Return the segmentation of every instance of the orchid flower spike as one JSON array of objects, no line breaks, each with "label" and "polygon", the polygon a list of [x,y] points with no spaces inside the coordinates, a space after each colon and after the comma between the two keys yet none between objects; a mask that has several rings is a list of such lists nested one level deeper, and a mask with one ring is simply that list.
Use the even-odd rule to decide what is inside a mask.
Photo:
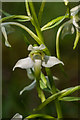
[{"label": "orchid flower spike", "polygon": [[14,69],[18,67],[24,69],[34,68],[35,63],[37,62],[38,65],[38,62],[40,66],[37,67],[41,67],[41,65],[44,67],[48,67],[49,68],[54,66],[55,65],[60,64],[60,63],[64,65],[65,64],[54,56],[49,56],[45,55],[43,51],[41,51],[45,49],[45,47],[42,43],[40,46],[36,46],[34,47],[31,45],[29,45],[28,50],[31,51],[28,57],[24,58],[25,59],[20,59],[15,65],[13,69],[14,70],[16,70]]}]

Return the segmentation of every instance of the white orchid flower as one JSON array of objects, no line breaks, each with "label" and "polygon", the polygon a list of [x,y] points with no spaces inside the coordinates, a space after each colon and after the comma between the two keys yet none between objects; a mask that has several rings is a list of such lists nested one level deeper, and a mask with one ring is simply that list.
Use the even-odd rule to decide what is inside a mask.
[{"label": "white orchid flower", "polygon": [[[39,75],[40,77],[41,69],[41,65],[44,67],[49,67],[47,68],[52,67],[55,65],[59,64],[63,64],[64,66],[64,63],[55,57],[53,56],[49,56],[45,55],[43,51],[41,51],[45,49],[45,47],[42,43],[40,46],[36,46],[34,47],[31,45],[29,45],[28,50],[31,51],[28,57],[23,59],[21,59],[17,62],[13,68],[14,71],[16,69],[14,68],[20,67],[18,68],[26,69],[27,70],[27,74],[29,78],[33,80],[34,78],[34,81],[29,85],[23,88],[24,89],[20,91],[20,96],[24,91],[28,90],[32,90],[36,85],[36,77],[39,78],[40,78]],[[31,72],[33,71],[34,71],[35,75]],[[32,71],[31,70],[32,68]]]},{"label": "white orchid flower", "polygon": [[37,46],[33,47],[32,45],[29,45],[28,50],[30,50],[31,51],[28,57],[23,59],[20,59],[15,65],[13,69],[13,70],[18,67],[24,69],[34,68],[35,63],[37,63],[38,62],[40,66],[39,66],[40,68],[42,64],[43,67],[53,67],[55,65],[60,64],[60,63],[64,65],[65,64],[54,56],[48,56],[44,54],[42,50],[46,48],[45,47],[42,43],[39,47]]}]

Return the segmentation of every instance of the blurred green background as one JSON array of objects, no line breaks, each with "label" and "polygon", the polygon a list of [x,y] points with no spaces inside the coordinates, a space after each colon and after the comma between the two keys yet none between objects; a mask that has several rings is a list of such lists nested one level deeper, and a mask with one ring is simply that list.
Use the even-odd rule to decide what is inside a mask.
[{"label": "blurred green background", "polygon": [[[15,64],[19,59],[27,57],[28,53],[27,48],[28,47],[24,40],[25,39],[24,36],[25,35],[27,38],[32,44],[35,43],[28,33],[18,27],[12,26],[12,31],[14,32],[9,31],[8,38],[9,41],[12,47],[11,48],[7,48],[4,44],[3,42],[2,47],[2,77],[3,86],[2,84],[3,94],[2,98],[3,102],[3,110],[2,108],[3,114],[3,118],[11,118],[14,114],[19,113],[23,115],[24,117],[32,113],[33,113],[33,108],[36,108],[40,103],[40,101],[37,95],[36,88],[31,91],[25,91],[20,97],[19,93],[25,86],[30,84],[32,81],[27,78],[27,75],[26,70],[18,69],[18,68],[13,72],[12,70]],[[56,87],[60,89],[61,90],[69,87],[78,85],[79,83],[79,74],[80,68],[78,67],[79,65],[79,51],[80,41],[78,44],[77,48],[74,50],[72,49],[74,41],[75,35],[76,34],[72,35],[69,35],[65,36],[63,40],[60,40],[60,46],[61,58],[65,65],[64,64],[64,69],[67,75],[66,77],[65,77],[60,68],[59,65],[57,65],[52,68],[51,67],[52,73],[52,74],[59,78],[59,81],[55,81]],[[50,2],[46,3],[45,8],[43,13],[42,22],[41,26],[45,25],[48,22],[54,18],[65,14],[66,10],[66,6],[61,2],[55,2],[49,3]],[[78,102],[61,102],[62,109],[63,115],[66,118],[80,118],[79,113],[80,111],[79,106],[80,108],[80,103]],[[20,2],[22,3],[18,2],[6,2],[2,3],[2,9],[7,12],[11,14],[15,14],[17,15],[21,14],[26,15],[25,4],[26,3]],[[43,34],[45,39],[45,43],[49,49],[51,53],[51,54],[56,56],[55,45],[56,34],[58,29],[60,25],[50,30],[44,31]],[[40,111],[36,112],[39,113],[43,113],[51,115],[56,116],[54,100]],[[41,3],[37,2],[39,3],[34,3],[35,9],[37,14],[38,14]],[[35,31],[33,26],[32,26],[30,22],[23,22],[22,24],[26,25],[28,27],[32,30]],[[76,2],[74,3],[70,3],[70,8],[71,8],[79,4],[80,3]],[[51,95],[46,93],[47,98],[49,96]],[[76,96],[78,94],[77,91],[74,95]],[[4,37],[3,40],[4,42]]]}]

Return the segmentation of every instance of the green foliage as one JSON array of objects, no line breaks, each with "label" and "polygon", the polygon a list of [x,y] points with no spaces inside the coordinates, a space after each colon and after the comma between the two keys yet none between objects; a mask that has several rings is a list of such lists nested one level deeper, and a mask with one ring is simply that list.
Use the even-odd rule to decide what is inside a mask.
[{"label": "green foliage", "polygon": [[36,118],[43,119],[49,119],[52,120],[50,119],[55,120],[57,119],[49,115],[39,114],[33,114],[25,118],[30,119]]},{"label": "green foliage", "polygon": [[57,18],[52,20],[42,27],[41,30],[42,31],[54,28],[55,27],[61,23],[64,19],[68,17],[68,15],[64,15],[66,16],[61,16]]},{"label": "green foliage", "polygon": [[40,105],[39,106],[37,109],[33,109],[36,110],[40,110],[52,101],[58,98],[59,99],[63,99],[63,97],[69,95],[74,92],[78,90],[80,90],[80,86],[78,86],[74,87],[68,88],[58,92],[59,93],[56,93],[49,97]]}]

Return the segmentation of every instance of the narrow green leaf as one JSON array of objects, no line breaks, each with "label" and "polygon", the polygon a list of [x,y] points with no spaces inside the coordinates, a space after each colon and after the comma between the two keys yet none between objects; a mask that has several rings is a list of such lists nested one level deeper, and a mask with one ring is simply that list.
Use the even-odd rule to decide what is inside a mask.
[{"label": "narrow green leaf", "polygon": [[39,9],[38,19],[40,25],[41,23],[41,22],[43,11],[45,6],[46,0],[43,0],[41,4],[40,11]]},{"label": "narrow green leaf", "polygon": [[14,21],[23,22],[25,22],[29,20],[19,19],[14,19]]},{"label": "narrow green leaf", "polygon": [[31,114],[33,115],[29,115],[29,116],[25,118],[30,119],[39,118],[44,119],[48,119],[57,120],[57,119],[49,115],[41,114]]},{"label": "narrow green leaf", "polygon": [[25,87],[24,88],[24,89],[20,91],[20,95],[22,95],[23,92],[26,91],[32,90],[35,86],[36,84],[36,80],[34,80],[31,84]]},{"label": "narrow green leaf", "polygon": [[42,80],[46,85],[47,81],[44,74],[41,72],[41,78]]},{"label": "narrow green leaf", "polygon": [[19,21],[21,18],[21,20],[30,21],[30,17],[22,15],[11,15],[6,17],[5,17],[1,19],[0,18],[0,22],[2,22],[9,19],[15,19],[13,18],[18,19],[19,17]]},{"label": "narrow green leaf", "polygon": [[59,100],[64,101],[80,101],[80,97],[62,97],[64,98],[60,98]]},{"label": "narrow green leaf", "polygon": [[[61,91],[57,93],[56,93],[53,95],[47,98],[43,103],[38,106],[39,107],[33,110],[35,111],[40,110],[44,107],[49,103],[57,98],[62,92]],[[63,92],[65,92],[64,90]]]},{"label": "narrow green leaf", "polygon": [[74,43],[73,49],[75,49],[77,45],[80,38],[80,33],[78,29],[76,27],[76,37]]},{"label": "narrow green leaf", "polygon": [[68,17],[68,15],[64,15],[66,16],[61,16],[55,19],[54,19],[45,25],[41,28],[41,31],[47,30],[53,28],[61,23],[64,19]]},{"label": "narrow green leaf", "polygon": [[44,107],[49,103],[54,100],[58,97],[60,100],[60,98],[68,95],[72,93],[72,92],[76,92],[75,91],[80,89],[80,86],[75,86],[77,87],[71,87],[63,90],[59,92],[52,95],[46,99],[43,103],[38,106],[38,108],[34,109],[34,111],[42,109]]},{"label": "narrow green leaf", "polygon": [[73,87],[67,91],[64,92],[66,93],[61,94],[59,97],[59,99],[64,97],[65,96],[69,95],[78,90],[80,90],[80,85],[78,86]]}]

